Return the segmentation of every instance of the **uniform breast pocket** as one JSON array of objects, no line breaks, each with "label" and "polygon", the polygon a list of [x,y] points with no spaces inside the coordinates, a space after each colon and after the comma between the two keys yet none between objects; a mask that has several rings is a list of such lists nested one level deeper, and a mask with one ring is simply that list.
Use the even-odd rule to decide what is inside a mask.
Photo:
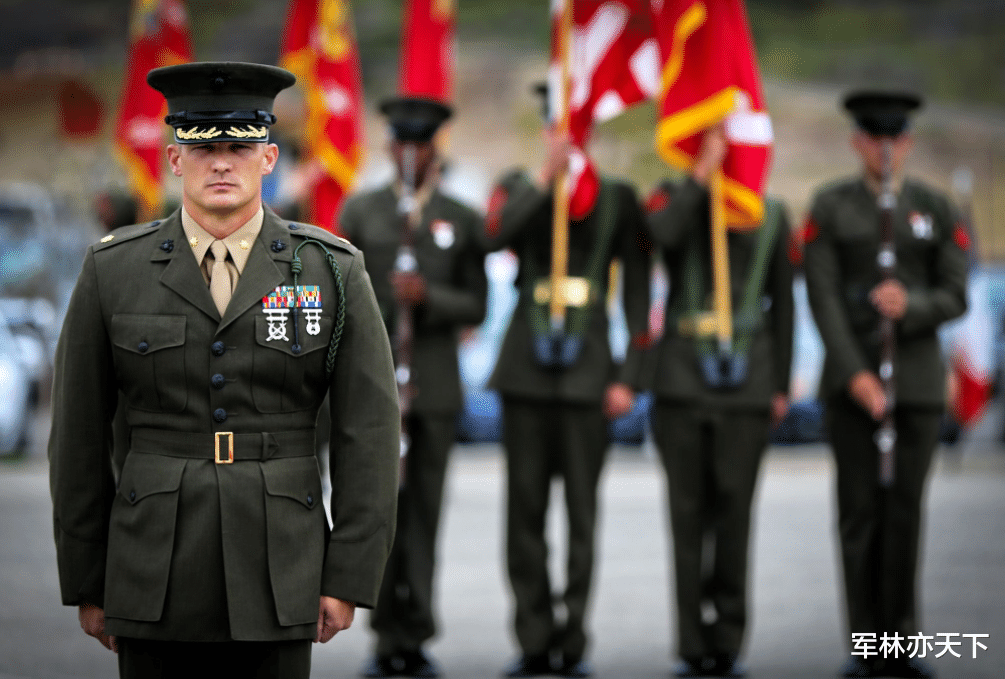
[{"label": "uniform breast pocket", "polygon": [[181,412],[187,403],[185,351],[186,316],[176,316],[135,314],[115,314],[111,318],[110,336],[114,347],[117,376],[131,407],[144,410],[164,412]]},{"label": "uniform breast pocket", "polygon": [[309,310],[301,309],[297,315],[298,332],[294,333],[292,325],[294,321],[292,310],[287,314],[270,317],[264,314],[255,317],[255,345],[253,351],[252,393],[257,411],[265,413],[294,412],[318,407],[325,395],[327,383],[325,364],[332,332],[332,317],[324,315],[316,316]]}]

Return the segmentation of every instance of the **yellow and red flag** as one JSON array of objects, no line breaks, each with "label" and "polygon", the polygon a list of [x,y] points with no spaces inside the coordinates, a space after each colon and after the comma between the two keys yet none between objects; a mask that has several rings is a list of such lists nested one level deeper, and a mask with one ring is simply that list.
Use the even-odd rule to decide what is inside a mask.
[{"label": "yellow and red flag", "polygon": [[403,17],[402,44],[399,74],[399,93],[404,96],[422,97],[446,103],[452,100],[455,42],[454,32],[455,18],[454,0],[409,0],[404,4]]},{"label": "yellow and red flag", "polygon": [[763,95],[750,29],[741,0],[664,0],[653,5],[656,31],[659,42],[662,70],[659,92],[659,120],[656,137],[657,149],[668,164],[685,171],[691,168],[700,144],[703,130],[723,120],[729,145],[723,165],[723,191],[726,224],[731,227],[756,226],[763,217],[763,194],[770,164],[773,134]]},{"label": "yellow and red flag", "polygon": [[147,84],[146,77],[150,69],[191,61],[192,52],[187,23],[187,14],[183,0],[134,0],[130,25],[130,44],[115,134],[117,152],[125,167],[139,204],[139,217],[144,220],[158,216],[163,202],[163,193],[161,182],[166,103],[162,95]]},{"label": "yellow and red flag", "polygon": [[363,96],[359,58],[349,3],[345,0],[291,0],[282,42],[280,64],[295,74],[304,93],[307,112],[304,146],[308,158],[324,169],[312,190],[309,222],[337,233],[337,218],[342,202],[351,189],[362,159],[363,129]]},{"label": "yellow and red flag", "polygon": [[[599,179],[584,149],[594,125],[613,118],[629,107],[653,97],[658,85],[658,52],[649,0],[572,0],[572,18],[569,60],[570,82],[569,103],[569,134],[574,147],[570,159],[570,187],[569,212],[573,219],[583,218],[591,211],[599,194]],[[552,28],[552,56],[549,70],[548,107],[557,121],[563,109],[561,80],[563,71],[561,60],[563,0],[554,0],[551,4]]]}]

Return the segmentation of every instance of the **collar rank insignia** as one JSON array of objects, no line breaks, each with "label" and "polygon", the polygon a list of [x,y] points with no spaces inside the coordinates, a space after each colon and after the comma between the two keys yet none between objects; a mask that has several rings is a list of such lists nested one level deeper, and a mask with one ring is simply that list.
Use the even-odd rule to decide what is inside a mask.
[{"label": "collar rank insignia", "polygon": [[919,239],[930,240],[934,237],[933,219],[930,214],[922,214],[913,210],[909,215],[909,222],[915,237]]},{"label": "collar rank insignia", "polygon": [[455,232],[453,224],[444,220],[438,219],[431,223],[430,228],[435,244],[441,249],[445,250],[451,247],[455,241]]}]

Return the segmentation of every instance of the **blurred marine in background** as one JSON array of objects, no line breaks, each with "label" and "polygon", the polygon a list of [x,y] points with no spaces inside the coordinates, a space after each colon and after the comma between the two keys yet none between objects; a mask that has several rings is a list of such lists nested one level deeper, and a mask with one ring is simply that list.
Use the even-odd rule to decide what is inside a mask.
[{"label": "blurred marine in background", "polygon": [[666,261],[671,280],[662,339],[655,352],[653,432],[667,475],[676,585],[679,666],[675,669],[676,676],[744,676],[738,660],[747,622],[747,569],[751,506],[761,459],[767,446],[770,429],[783,419],[787,411],[793,332],[792,267],[787,256],[789,223],[781,204],[768,198],[763,222],[755,229],[727,233],[734,331],[732,352],[720,355],[714,335],[702,335],[697,319],[708,314],[707,303],[712,287],[709,179],[721,166],[727,147],[722,125],[708,128],[689,176],[680,184],[662,183],[647,203],[651,236]]},{"label": "blurred marine in background", "polygon": [[[367,677],[407,676],[436,677],[440,670],[422,646],[436,634],[432,592],[436,542],[448,456],[456,437],[456,418],[462,404],[458,357],[459,333],[466,327],[480,324],[486,313],[487,282],[480,236],[483,221],[477,213],[442,193],[439,188],[440,163],[433,137],[452,111],[445,103],[418,97],[399,97],[385,101],[380,108],[390,122],[390,150],[398,174],[391,184],[352,197],[344,206],[338,224],[343,235],[362,250],[388,334],[393,338],[400,380],[404,380],[406,413],[403,424],[409,436],[398,506],[398,530],[371,623],[377,634],[376,652],[362,672]],[[400,363],[403,351],[411,357],[407,364]]]},{"label": "blurred marine in background", "polygon": [[[116,229],[87,250],[57,348],[49,454],[56,548],[63,604],[77,606],[83,630],[117,653],[120,676],[134,678],[217,676],[308,678],[312,642],[324,642],[351,624],[356,606],[373,607],[394,532],[399,422],[390,350],[371,286],[357,249],[320,228],[282,221],[261,202],[262,176],[272,171],[279,150],[269,140],[274,96],[295,81],[291,72],[269,66],[228,62],[183,64],[150,71],[147,82],[166,96],[175,142],[167,147],[168,160],[183,186],[183,207],[163,220]],[[314,447],[318,407],[331,392],[331,525],[327,522]],[[112,460],[111,421],[121,397],[130,441],[123,461]]]},{"label": "blurred marine in background", "polygon": [[[948,198],[902,173],[913,142],[907,126],[910,113],[922,103],[918,96],[896,92],[864,91],[847,95],[843,104],[857,124],[851,142],[862,163],[862,175],[832,183],[816,193],[803,232],[806,278],[810,304],[827,353],[820,388],[826,404],[826,426],[836,463],[840,543],[850,635],[871,635],[879,642],[883,635],[900,635],[905,646],[921,631],[917,607],[917,564],[920,548],[923,491],[937,443],[944,404],[945,372],[937,332],[939,325],[965,313],[969,238]],[[852,643],[852,652],[841,671],[845,677],[931,677],[935,674],[920,658],[868,656]],[[884,419],[894,424],[892,479],[881,480],[878,429]],[[883,366],[880,327],[883,318],[892,320],[895,357],[891,367]],[[891,251],[881,246],[881,224],[884,208],[890,211],[894,246]],[[892,395],[885,392],[884,379],[896,387]],[[881,275],[880,266],[892,267],[891,277]]]},{"label": "blurred marine in background", "polygon": [[[592,671],[585,659],[588,642],[585,623],[593,569],[598,482],[608,445],[607,421],[630,411],[640,381],[647,324],[649,304],[650,245],[645,235],[644,215],[631,185],[604,177],[592,212],[568,224],[568,274],[583,283],[581,297],[565,309],[565,334],[553,336],[549,318],[554,178],[569,164],[569,139],[547,131],[547,158],[536,179],[519,170],[505,176],[491,196],[485,234],[490,251],[511,247],[520,261],[516,285],[520,293],[490,384],[503,396],[503,439],[507,460],[507,567],[515,601],[515,631],[523,655],[505,671],[508,676],[523,677],[554,673],[574,677],[588,676]],[[556,613],[549,575],[545,524],[552,478],[558,475],[563,480],[569,530],[568,566],[563,615]],[[622,273],[621,300],[633,341],[623,365],[615,365],[609,345],[607,303],[611,260],[620,259]]]}]

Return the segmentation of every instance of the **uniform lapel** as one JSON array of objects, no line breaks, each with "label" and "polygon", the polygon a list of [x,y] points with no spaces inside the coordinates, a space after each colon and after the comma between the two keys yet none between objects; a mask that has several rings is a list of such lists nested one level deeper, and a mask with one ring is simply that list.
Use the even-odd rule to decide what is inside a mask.
[{"label": "uniform lapel", "polygon": [[[252,248],[249,258],[241,275],[233,295],[227,307],[217,332],[222,330],[256,304],[260,304],[263,298],[284,282],[285,276],[276,264],[276,260],[290,262],[292,255],[292,244],[289,230],[282,225],[281,221],[272,210],[266,207],[262,228]],[[283,242],[286,246],[277,253],[272,247],[275,241]]]},{"label": "uniform lapel", "polygon": [[157,239],[157,246],[151,258],[152,261],[166,259],[170,260],[160,278],[161,282],[194,306],[215,320],[219,320],[220,316],[210,294],[209,290],[189,245],[181,225],[180,210],[176,210],[165,222],[161,229],[164,236],[173,241],[174,247],[168,251],[161,249],[162,238]]}]

